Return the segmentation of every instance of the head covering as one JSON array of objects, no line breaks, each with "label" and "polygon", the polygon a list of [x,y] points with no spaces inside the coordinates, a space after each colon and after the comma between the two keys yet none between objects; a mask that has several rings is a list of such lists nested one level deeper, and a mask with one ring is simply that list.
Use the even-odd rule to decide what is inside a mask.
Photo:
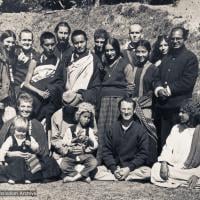
[{"label": "head covering", "polygon": [[92,114],[94,117],[95,115],[95,109],[93,105],[87,102],[83,102],[78,105],[78,109],[75,115],[76,120],[78,120],[80,116],[83,112],[88,112]]},{"label": "head covering", "polygon": [[79,103],[80,103],[81,100],[77,93],[70,90],[63,93],[63,95],[62,100],[63,98],[63,103],[68,105],[75,106]]}]

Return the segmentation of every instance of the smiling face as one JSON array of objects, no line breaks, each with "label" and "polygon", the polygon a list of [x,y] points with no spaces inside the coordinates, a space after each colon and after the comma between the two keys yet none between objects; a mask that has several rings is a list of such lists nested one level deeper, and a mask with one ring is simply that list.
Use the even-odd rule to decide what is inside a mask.
[{"label": "smiling face", "polygon": [[149,57],[149,53],[147,49],[143,46],[138,46],[136,49],[136,56],[139,62],[139,63],[143,64],[147,62],[145,61],[147,61]]},{"label": "smiling face", "polygon": [[19,115],[25,118],[29,118],[32,112],[33,106],[31,102],[21,100],[19,104],[18,109]]},{"label": "smiling face", "polygon": [[171,35],[171,44],[173,49],[177,49],[181,48],[184,44],[185,40],[184,42],[183,33],[184,32],[180,29],[176,29],[178,30],[173,31]]},{"label": "smiling face", "polygon": [[169,46],[168,43],[164,40],[163,40],[160,42],[159,49],[162,55],[166,55],[167,54],[169,50]]},{"label": "smiling face", "polygon": [[108,43],[107,45],[106,43],[105,50],[105,54],[106,58],[110,61],[114,61],[116,58],[116,51],[112,45]]},{"label": "smiling face", "polygon": [[120,106],[120,110],[121,118],[122,116],[123,120],[128,121],[132,119],[134,112],[134,106],[132,102],[130,102],[122,101]]},{"label": "smiling face", "polygon": [[3,45],[5,48],[7,52],[11,52],[14,48],[15,44],[15,38],[11,37],[8,37],[3,40]]},{"label": "smiling face", "polygon": [[20,44],[22,48],[26,51],[30,50],[32,48],[33,42],[33,38],[32,33],[26,32],[22,32],[20,36]]}]

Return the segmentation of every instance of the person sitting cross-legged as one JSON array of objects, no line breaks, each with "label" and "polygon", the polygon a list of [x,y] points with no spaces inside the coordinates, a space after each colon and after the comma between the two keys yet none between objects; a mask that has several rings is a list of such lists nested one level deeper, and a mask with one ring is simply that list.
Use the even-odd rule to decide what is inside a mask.
[{"label": "person sitting cross-legged", "polygon": [[120,111],[120,115],[119,120],[112,125],[111,129],[106,131],[105,138],[105,142],[103,148],[103,161],[106,166],[99,166],[95,178],[97,180],[120,180],[118,181],[127,180],[148,180],[150,177],[150,167],[148,167],[149,145],[149,138],[146,127],[141,124],[139,120],[134,113],[135,112],[136,104],[133,99],[128,97],[123,97],[119,102],[118,106]]},{"label": "person sitting cross-legged", "polygon": [[156,185],[161,187],[176,188],[179,186],[188,186],[189,188],[200,187],[200,130],[199,121],[200,117],[199,113],[200,109],[200,104],[194,100],[188,100],[181,106],[179,114],[180,123],[173,126],[164,146],[162,150],[161,154],[158,158],[158,162],[156,162],[152,168],[151,175],[151,182]]},{"label": "person sitting cross-legged", "polygon": [[[63,182],[71,182],[76,181],[81,179],[85,179],[86,181],[90,181],[90,176],[92,172],[97,166],[97,161],[93,155],[93,152],[97,149],[98,145],[96,138],[94,134],[95,130],[92,127],[93,120],[95,112],[93,105],[87,102],[83,102],[78,105],[78,109],[75,115],[76,121],[77,119],[77,124],[72,126],[68,128],[63,138],[63,146],[67,146],[68,150],[60,163],[60,167],[62,171]],[[76,166],[80,163],[83,167],[77,171]]]}]

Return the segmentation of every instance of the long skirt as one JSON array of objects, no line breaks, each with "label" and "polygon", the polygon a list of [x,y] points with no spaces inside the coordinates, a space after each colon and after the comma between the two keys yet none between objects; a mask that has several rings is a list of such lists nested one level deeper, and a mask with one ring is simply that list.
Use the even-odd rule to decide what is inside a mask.
[{"label": "long skirt", "polygon": [[105,133],[110,129],[113,124],[118,118],[120,113],[118,108],[118,104],[122,97],[104,96],[106,97],[102,97],[100,109],[99,119],[98,122],[98,137],[99,145],[97,153],[97,158],[99,166],[100,165],[102,161],[102,150],[104,142]]}]

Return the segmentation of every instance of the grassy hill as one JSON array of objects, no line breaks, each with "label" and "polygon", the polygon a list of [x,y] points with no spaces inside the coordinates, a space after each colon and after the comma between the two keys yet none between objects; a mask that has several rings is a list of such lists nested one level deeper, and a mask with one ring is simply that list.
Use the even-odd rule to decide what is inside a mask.
[{"label": "grassy hill", "polygon": [[[80,9],[49,11],[23,13],[1,13],[0,22],[0,32],[9,29],[13,30],[18,35],[21,29],[28,28],[34,32],[35,42],[34,47],[39,50],[39,36],[44,31],[53,31],[56,24],[61,21],[65,20],[69,23],[73,30],[78,28],[86,31],[89,39],[89,45],[92,49],[93,43],[93,34],[96,28],[104,28],[113,36],[119,39],[123,48],[128,40],[128,29],[129,25],[136,22],[140,23],[144,28],[144,37],[153,43],[159,34],[165,33],[169,33],[170,29],[178,24],[187,25],[191,30],[187,44],[188,48],[194,51],[200,60],[200,43],[199,26],[198,7],[200,10],[200,0],[193,1],[181,0],[177,7],[173,7],[172,5],[162,6],[149,6],[137,3],[130,3],[114,5],[104,5],[97,8],[91,7]],[[195,89],[195,92],[199,86],[199,80]]]}]

